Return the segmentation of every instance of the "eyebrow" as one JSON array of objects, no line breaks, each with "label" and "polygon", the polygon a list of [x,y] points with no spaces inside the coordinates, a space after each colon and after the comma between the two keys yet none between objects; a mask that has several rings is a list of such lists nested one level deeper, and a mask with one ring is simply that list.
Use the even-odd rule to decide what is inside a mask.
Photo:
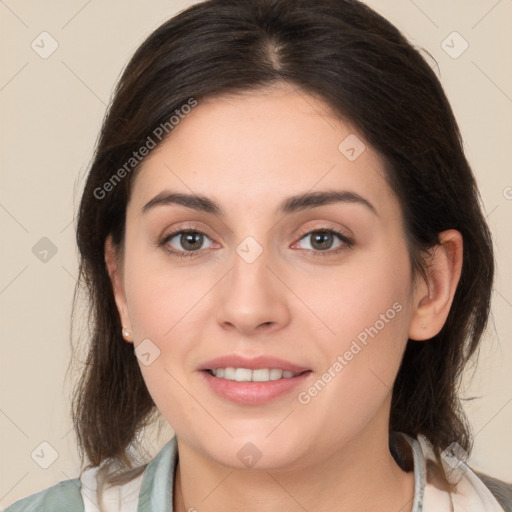
[{"label": "eyebrow", "polygon": [[[373,213],[378,216],[378,212],[371,202],[354,192],[341,190],[329,190],[325,191],[309,192],[289,197],[282,201],[276,210],[276,214],[286,215],[304,210],[340,202],[343,203],[353,203],[363,205]],[[211,199],[203,195],[178,193],[166,190],[160,193],[144,205],[141,212],[144,214],[158,206],[179,205],[198,211],[216,215],[222,218],[225,217],[225,213],[218,203]]]}]

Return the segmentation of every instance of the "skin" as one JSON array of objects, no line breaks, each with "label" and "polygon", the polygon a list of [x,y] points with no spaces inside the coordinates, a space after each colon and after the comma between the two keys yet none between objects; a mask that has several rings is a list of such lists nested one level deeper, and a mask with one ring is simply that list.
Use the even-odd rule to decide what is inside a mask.
[{"label": "skin", "polygon": [[[126,215],[126,237],[121,253],[107,239],[105,255],[122,323],[131,331],[125,339],[136,347],[148,337],[161,353],[148,367],[139,362],[144,380],[159,410],[177,434],[179,454],[174,496],[174,510],[216,511],[242,509],[249,511],[386,511],[411,510],[414,490],[413,474],[402,471],[388,451],[388,430],[392,388],[408,338],[427,340],[439,332],[446,319],[460,275],[462,260],[462,238],[456,230],[445,231],[428,262],[428,283],[412,273],[399,202],[386,180],[381,160],[354,127],[334,116],[323,102],[284,84],[258,91],[202,101],[146,160],[134,181]],[[263,405],[234,404],[213,395],[197,370],[206,360],[229,353],[276,356],[313,370],[302,387]],[[307,405],[299,402],[296,395],[316,382],[366,327],[371,326],[397,302],[402,308]],[[376,211],[356,202],[338,202],[279,216],[273,212],[282,199],[305,192],[340,189],[357,193],[371,203]],[[143,205],[168,188],[178,192],[203,194],[215,200],[225,211],[225,218],[176,205],[157,206],[142,214]],[[157,242],[173,231],[189,226],[206,235],[193,258],[173,257]],[[321,228],[335,228],[354,241],[350,248],[333,235],[331,247],[319,249],[310,233]],[[350,134],[355,134],[367,147],[355,161],[349,161],[337,146]],[[236,249],[247,236],[253,236],[263,251],[251,264],[237,254]],[[250,441],[263,455],[252,468],[246,468],[236,453]],[[173,250],[187,252],[179,235],[166,244]]]}]

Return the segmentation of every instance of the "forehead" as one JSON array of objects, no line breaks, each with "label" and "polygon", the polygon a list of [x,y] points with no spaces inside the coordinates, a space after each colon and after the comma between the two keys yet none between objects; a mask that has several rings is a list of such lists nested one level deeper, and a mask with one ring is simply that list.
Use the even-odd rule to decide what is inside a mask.
[{"label": "forehead", "polygon": [[167,188],[185,193],[194,193],[216,198],[220,204],[237,205],[250,209],[270,203],[274,206],[285,197],[315,190],[342,189],[365,196],[374,204],[394,203],[388,206],[396,208],[396,200],[386,180],[381,159],[351,124],[336,117],[326,103],[291,86],[285,84],[270,88],[201,100],[196,107],[175,126],[169,137],[146,158],[134,180],[132,199],[139,209],[153,197]]}]

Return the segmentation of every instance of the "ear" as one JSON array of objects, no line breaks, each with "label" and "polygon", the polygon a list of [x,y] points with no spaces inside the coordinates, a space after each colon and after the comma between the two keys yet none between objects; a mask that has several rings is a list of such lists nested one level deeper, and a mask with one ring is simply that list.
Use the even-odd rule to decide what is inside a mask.
[{"label": "ear", "polygon": [[111,235],[109,235],[105,242],[105,261],[112,285],[115,301],[123,328],[123,337],[128,342],[133,342],[131,334],[131,325],[129,317],[127,303],[123,286],[122,274],[122,270],[120,262],[120,256],[119,251],[114,246]]},{"label": "ear", "polygon": [[440,332],[445,323],[449,313],[462,270],[463,256],[463,241],[461,233],[452,229],[439,234],[439,244],[434,247],[427,261],[427,270],[428,284],[422,278],[414,292],[413,314],[409,331],[409,338],[415,340],[428,340]]}]

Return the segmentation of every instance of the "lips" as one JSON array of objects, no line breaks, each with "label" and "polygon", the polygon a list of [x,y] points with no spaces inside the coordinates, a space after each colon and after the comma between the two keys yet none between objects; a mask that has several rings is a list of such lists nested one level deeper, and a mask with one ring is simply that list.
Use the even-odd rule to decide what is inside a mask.
[{"label": "lips", "polygon": [[267,356],[248,357],[232,354],[219,357],[205,362],[197,369],[202,370],[216,370],[220,368],[243,368],[252,370],[263,369],[278,369],[295,373],[302,373],[311,369],[279,358]]},{"label": "lips", "polygon": [[[276,357],[262,355],[255,357],[249,357],[236,354],[227,354],[202,363],[198,369],[202,380],[213,393],[224,400],[240,404],[251,405],[262,405],[291,393],[296,388],[312,378],[313,373],[310,368]],[[266,373],[270,374],[267,381]],[[248,380],[248,374],[252,376]]]},{"label": "lips", "polygon": [[[233,354],[216,358],[205,362],[198,368],[202,380],[213,393],[224,400],[247,405],[262,405],[280,397],[289,396],[292,391],[310,379],[313,374],[311,370],[306,367],[278,358],[268,356],[246,357]],[[265,377],[264,373],[269,373],[268,381]],[[224,375],[227,370],[230,375]],[[250,374],[252,379],[247,379]],[[259,377],[254,379],[255,374]],[[270,378],[272,373],[274,378]]]}]

